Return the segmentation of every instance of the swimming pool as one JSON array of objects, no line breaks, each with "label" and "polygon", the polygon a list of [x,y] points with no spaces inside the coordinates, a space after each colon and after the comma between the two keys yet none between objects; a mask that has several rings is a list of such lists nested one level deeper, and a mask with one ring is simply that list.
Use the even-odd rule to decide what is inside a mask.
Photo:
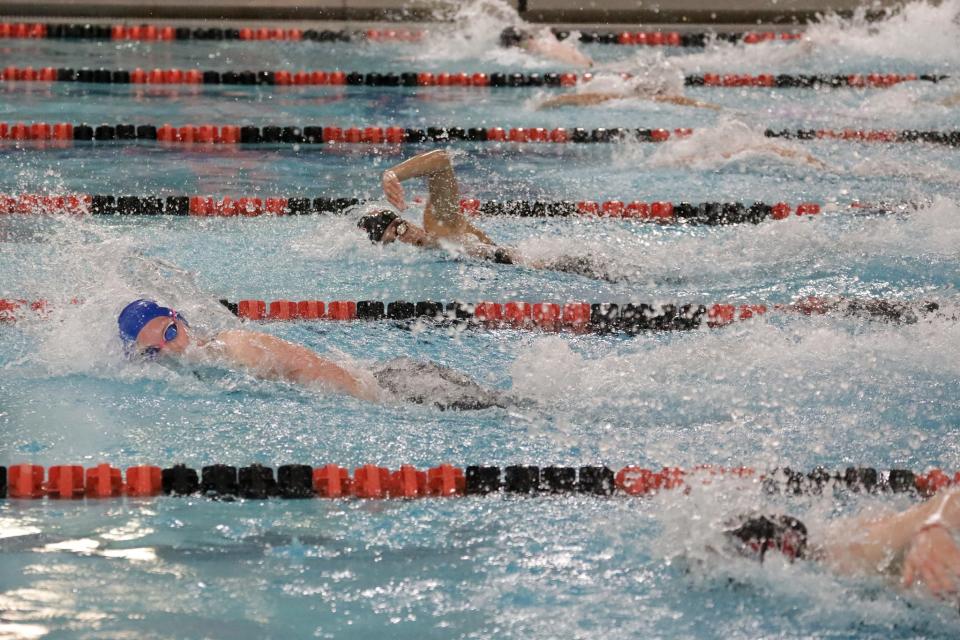
[{"label": "swimming pool", "polygon": [[[730,227],[663,226],[608,219],[481,218],[478,223],[499,241],[543,257],[592,254],[631,278],[617,283],[470,261],[397,247],[375,248],[355,229],[356,217],[173,218],[0,216],[0,297],[50,300],[53,317],[4,325],[0,331],[0,464],[209,464],[418,465],[518,464],[682,466],[959,468],[960,327],[943,319],[902,326],[843,317],[774,314],[722,328],[634,336],[395,327],[392,323],[267,323],[256,327],[362,366],[404,355],[438,361],[534,402],[533,407],[460,413],[407,404],[373,405],[224,371],[199,371],[122,360],[115,314],[131,298],[151,294],[184,311],[195,327],[214,328],[236,324],[217,299],[476,300],[783,303],[812,294],[937,301],[955,314],[960,240],[957,150],[943,146],[818,140],[780,143],[809,151],[830,166],[825,172],[759,149],[765,128],[956,129],[960,118],[944,101],[959,91],[955,80],[872,90],[689,89],[687,94],[725,107],[715,112],[633,100],[591,109],[533,110],[537,89],[314,87],[127,87],[69,84],[0,83],[0,121],[197,123],[210,122],[397,126],[693,127],[695,136],[662,144],[566,145],[450,144],[464,196],[490,199],[822,202],[836,205],[823,215]],[[839,513],[906,505],[907,497],[788,498],[765,495],[749,483],[717,483],[685,495],[665,493],[651,499],[499,496],[407,501],[213,501],[197,498],[0,502],[0,633],[18,637],[594,637],[953,637],[957,611],[874,578],[839,578],[815,566],[712,559],[703,550],[725,516],[756,508],[798,513],[814,531]],[[0,193],[113,193],[377,197],[381,171],[418,150],[439,146],[164,147],[149,143],[44,147],[1,142]],[[475,24],[470,44],[457,35],[432,38],[424,51],[403,43],[115,43],[0,40],[8,64],[46,66],[486,71],[562,69],[484,44]],[[584,47],[603,60],[664,61],[687,73],[789,73],[907,72],[956,74],[954,2],[938,9],[916,5],[887,29],[840,23],[814,27],[807,42],[710,47],[703,51]],[[923,200],[924,208],[898,215],[855,215],[846,205],[855,201]]]}]

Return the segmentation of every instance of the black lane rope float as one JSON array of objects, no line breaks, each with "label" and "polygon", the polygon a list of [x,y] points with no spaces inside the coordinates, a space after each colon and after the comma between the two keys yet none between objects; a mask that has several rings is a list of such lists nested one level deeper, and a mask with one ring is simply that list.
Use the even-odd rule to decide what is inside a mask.
[{"label": "black lane rope float", "polygon": [[[24,193],[10,195],[0,193],[0,214],[39,214],[151,216],[164,215],[204,217],[245,217],[323,214],[346,214],[351,208],[371,201],[355,198],[322,196],[318,197],[206,196],[170,196],[86,194],[49,195]],[[759,223],[767,219],[784,220],[792,215],[801,216],[819,215],[823,209],[820,203],[803,202],[793,206],[784,202],[767,203],[759,201],[748,204],[741,202],[703,202],[699,203],[658,201],[653,202],[609,200],[554,201],[524,200],[501,201],[472,199],[460,200],[460,210],[467,215],[531,217],[555,217],[584,216],[671,224],[723,225],[745,223]],[[887,205],[871,205],[855,202],[850,204],[851,209],[875,212],[890,212],[895,210]]]},{"label": "black lane rope float", "polygon": [[[246,125],[187,124],[182,126],[145,124],[105,124],[93,126],[87,124],[35,122],[0,123],[0,142],[9,141],[16,143],[37,142],[58,146],[76,143],[120,143],[157,142],[170,145],[190,145],[192,149],[210,149],[217,145],[247,145],[262,144],[285,145],[362,144],[401,144],[470,142],[579,144],[638,142],[657,143],[691,136],[695,131],[689,128],[663,129],[613,127],[589,129],[584,128],[504,127],[447,127],[407,128],[396,126],[341,127],[314,125],[269,125],[261,127]],[[791,138],[799,140],[834,140],[877,143],[899,143],[916,142],[960,146],[960,130],[948,131],[834,129],[809,129],[783,130],[765,129],[764,136],[774,138]]]},{"label": "black lane rope float", "polygon": [[[159,41],[163,42],[202,41],[296,41],[341,42],[362,41],[385,42],[408,41],[416,42],[435,35],[428,30],[393,28],[358,30],[336,30],[301,28],[231,27],[178,27],[150,24],[32,23],[0,22],[0,39],[48,39],[114,41]],[[694,32],[632,31],[610,32],[583,31],[577,36],[580,42],[587,43],[652,46],[703,47],[712,41],[752,44],[775,41],[789,41],[801,39],[802,33],[769,31],[759,32]],[[571,37],[571,31],[551,29],[560,41]]]},{"label": "black lane rope float", "polygon": [[65,499],[157,496],[162,494],[178,496],[199,494],[212,498],[349,498],[372,499],[474,496],[498,493],[525,495],[585,494],[599,496],[649,496],[665,491],[681,492],[729,478],[755,484],[768,494],[797,495],[828,495],[841,491],[874,494],[910,494],[925,498],[960,481],[960,473],[950,475],[937,468],[921,473],[905,469],[881,471],[871,467],[849,467],[839,473],[819,467],[806,473],[785,468],[762,472],[750,467],[697,466],[690,469],[668,467],[658,470],[629,465],[616,471],[606,466],[560,466],[512,465],[507,467],[472,465],[462,468],[445,463],[425,470],[403,464],[396,470],[368,463],[352,470],[333,464],[318,466],[291,463],[274,468],[257,464],[241,467],[215,463],[197,470],[182,464],[170,466],[138,465],[123,470],[105,463],[85,468],[80,465],[43,466],[24,463],[0,468],[0,498],[25,499]]},{"label": "black lane rope float", "polygon": [[[707,327],[713,329],[756,318],[772,312],[805,315],[836,315],[897,324],[913,324],[924,318],[957,319],[941,311],[941,305],[934,301],[910,302],[865,298],[831,298],[812,296],[789,304],[740,304],[718,303],[709,305],[686,303],[625,303],[572,301],[564,303],[513,301],[502,302],[484,301],[472,303],[454,300],[446,303],[432,300],[410,301],[342,300],[273,300],[247,299],[236,301],[220,298],[219,303],[240,319],[252,321],[378,321],[431,323],[438,326],[471,329],[497,329],[502,328],[581,333],[620,333],[632,335],[655,331],[684,331]],[[27,300],[0,298],[0,324],[47,317],[51,309],[46,300]]]},{"label": "black lane rope float", "polygon": [[[594,77],[593,73],[552,72],[548,73],[500,72],[488,73],[478,72],[352,72],[337,70],[236,70],[224,71],[189,69],[104,69],[5,66],[0,72],[0,80],[7,82],[58,82],[131,85],[234,85],[307,86],[324,85],[347,86],[397,87],[453,86],[458,87],[543,87],[552,88],[569,87],[590,82]],[[923,81],[936,83],[949,77],[945,75],[880,73],[819,75],[763,74],[708,74],[684,76],[686,86],[796,88],[885,88],[905,82]],[[625,80],[633,76],[629,73],[620,73]]]}]

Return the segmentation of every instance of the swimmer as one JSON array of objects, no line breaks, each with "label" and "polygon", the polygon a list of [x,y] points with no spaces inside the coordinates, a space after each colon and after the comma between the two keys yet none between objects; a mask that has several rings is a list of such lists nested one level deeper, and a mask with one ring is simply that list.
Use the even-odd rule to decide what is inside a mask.
[{"label": "swimmer", "polygon": [[243,330],[224,330],[209,338],[196,337],[183,315],[152,300],[140,299],[128,304],[120,313],[118,319],[119,333],[129,356],[181,358],[188,362],[225,365],[229,368],[239,368],[260,379],[284,381],[350,395],[369,402],[377,402],[392,397],[419,404],[429,404],[442,409],[467,410],[514,406],[523,403],[494,390],[486,389],[465,375],[437,364],[401,358],[378,365],[370,372],[352,370],[321,357],[310,349],[265,333]]},{"label": "swimmer", "polygon": [[568,106],[581,107],[593,106],[615,100],[630,99],[642,99],[671,104],[721,111],[723,107],[683,96],[683,77],[664,71],[659,75],[643,74],[627,78],[599,76],[593,79],[586,85],[582,85],[580,91],[551,97],[537,104],[537,109],[548,109]]},{"label": "swimmer", "polygon": [[576,46],[568,42],[560,41],[554,33],[546,28],[535,31],[526,28],[508,27],[500,33],[500,45],[506,48],[515,47],[535,55],[579,67],[589,68],[593,66],[593,61],[579,50]]},{"label": "swimmer", "polygon": [[739,553],[762,561],[768,551],[778,551],[790,560],[805,559],[821,561],[832,570],[842,574],[899,573],[901,586],[907,588],[921,582],[934,596],[956,598],[960,584],[960,550],[954,537],[960,530],[960,489],[953,489],[937,495],[927,502],[892,515],[875,518],[842,519],[831,528],[829,539],[818,545],[808,545],[806,527],[800,521],[788,516],[742,518],[725,532]]},{"label": "swimmer", "polygon": [[830,313],[837,313],[851,317],[883,321],[895,324],[915,324],[922,318],[933,316],[945,319],[955,319],[940,308],[940,304],[932,301],[916,302],[907,302],[874,298],[850,298],[841,296],[831,297],[810,296],[783,307],[784,310],[792,311],[805,315],[824,315]]},{"label": "swimmer", "polygon": [[551,260],[533,260],[521,255],[516,249],[498,246],[482,231],[469,222],[460,210],[458,184],[448,154],[442,150],[435,150],[415,156],[385,171],[382,177],[383,190],[390,203],[402,212],[406,209],[405,195],[401,183],[412,178],[427,178],[429,197],[424,210],[423,228],[389,210],[384,210],[362,217],[357,226],[366,231],[372,242],[386,245],[396,241],[426,249],[445,248],[461,251],[468,256],[501,264],[514,265],[565,272],[592,278],[611,281],[616,280],[602,265],[587,257],[566,256]]}]

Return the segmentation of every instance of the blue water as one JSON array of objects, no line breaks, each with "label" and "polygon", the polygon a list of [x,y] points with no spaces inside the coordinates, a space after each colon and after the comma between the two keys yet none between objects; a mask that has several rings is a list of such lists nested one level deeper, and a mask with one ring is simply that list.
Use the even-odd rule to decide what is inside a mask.
[{"label": "blue water", "polygon": [[[183,311],[200,332],[236,325],[217,298],[669,302],[786,302],[812,294],[934,300],[955,311],[960,277],[960,157],[950,148],[821,141],[783,144],[827,163],[825,171],[765,150],[764,127],[957,128],[960,117],[945,101],[958,90],[949,83],[860,91],[692,89],[690,95],[725,107],[718,113],[633,100],[587,110],[534,111],[532,90],[317,88],[165,88],[0,84],[0,120],[430,126],[690,126],[698,136],[664,145],[456,145],[454,161],[464,196],[484,198],[816,201],[833,206],[819,217],[723,228],[663,227],[605,220],[480,219],[478,223],[496,240],[541,257],[590,254],[627,279],[617,282],[475,262],[401,247],[373,248],[354,228],[356,217],[225,219],[89,219],[0,216],[0,296],[59,301],[50,319],[0,327],[0,464],[249,464],[478,464],[735,465],[960,469],[960,326],[944,318],[901,326],[848,318],[774,315],[722,329],[630,337],[396,327],[388,323],[274,323],[255,326],[362,369],[401,355],[433,360],[534,402],[533,408],[456,412],[400,403],[374,405],[234,373],[123,361],[115,335],[115,313],[131,298],[151,294]],[[888,576],[839,577],[809,563],[756,565],[704,553],[726,516],[754,509],[789,511],[804,518],[815,537],[838,515],[909,505],[909,499],[849,497],[794,500],[763,495],[755,485],[720,483],[654,499],[518,498],[401,501],[212,502],[200,499],[0,502],[0,637],[465,637],[670,637],[954,637],[957,609],[896,588]],[[144,145],[59,148],[1,146],[0,191],[377,197],[380,173],[416,148],[165,149]],[[410,45],[252,43],[129,44],[3,41],[8,64],[147,67],[540,70],[547,64],[447,37],[423,52]],[[957,71],[947,4],[941,11],[915,6],[896,28],[913,34],[911,47],[855,24],[816,27],[808,44],[659,52],[595,46],[587,50],[608,62],[664,64],[692,72]],[[853,216],[846,205],[855,200],[925,201],[926,207],[903,215]],[[424,186],[410,182],[408,196],[425,195]]]}]

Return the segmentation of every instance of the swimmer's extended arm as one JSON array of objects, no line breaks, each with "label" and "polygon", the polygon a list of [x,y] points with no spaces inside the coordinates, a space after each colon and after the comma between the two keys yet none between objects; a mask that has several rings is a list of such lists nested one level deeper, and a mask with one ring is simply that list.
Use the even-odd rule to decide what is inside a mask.
[{"label": "swimmer's extended arm", "polygon": [[588,92],[582,93],[566,94],[549,98],[537,105],[539,109],[546,109],[567,106],[590,106],[617,99],[632,98],[649,99],[654,101],[714,110],[722,110],[721,106],[677,95],[635,95],[622,93],[604,92]]},{"label": "swimmer's extended arm", "polygon": [[772,145],[768,148],[773,152],[782,157],[792,159],[799,158],[805,161],[806,163],[819,169],[827,169],[827,165],[823,162],[812,155],[808,153],[795,150],[777,145]]},{"label": "swimmer's extended arm", "polygon": [[697,100],[683,96],[664,94],[658,94],[650,97],[653,101],[662,102],[675,104],[681,106],[687,106],[708,109],[717,111],[721,111],[722,107],[718,105]]},{"label": "swimmer's extended arm", "polygon": [[258,377],[266,379],[279,379],[306,385],[319,385],[369,401],[377,401],[376,390],[367,385],[347,370],[321,357],[308,348],[281,339],[268,334],[239,330],[221,332],[215,341],[222,354],[233,363],[246,369]]},{"label": "swimmer's extended arm", "polygon": [[577,93],[565,94],[548,98],[538,105],[538,109],[547,109],[568,106],[589,106],[603,103],[612,100],[624,98],[624,94],[608,92],[609,93],[591,92],[586,93]]},{"label": "swimmer's extended arm", "polygon": [[853,520],[840,523],[846,530],[839,538],[826,544],[824,550],[827,562],[836,569],[845,572],[880,571],[894,560],[905,554],[902,577],[904,586],[909,586],[919,578],[936,594],[955,592],[960,573],[960,552],[953,538],[953,533],[960,531],[960,489],[940,493],[927,502],[891,516],[870,520]]},{"label": "swimmer's extended arm", "polygon": [[567,42],[558,41],[554,35],[549,33],[525,39],[520,45],[524,49],[532,53],[561,62],[581,67],[593,67],[593,61],[573,45]]},{"label": "swimmer's extended arm", "polygon": [[461,236],[470,235],[484,243],[492,244],[491,240],[480,230],[469,223],[459,209],[459,189],[449,156],[444,150],[435,150],[418,155],[403,162],[384,172],[382,181],[384,192],[390,202],[400,210],[406,209],[403,190],[400,183],[411,178],[425,177],[428,183],[429,199],[424,214],[424,228],[430,233],[438,237],[456,239]]}]

